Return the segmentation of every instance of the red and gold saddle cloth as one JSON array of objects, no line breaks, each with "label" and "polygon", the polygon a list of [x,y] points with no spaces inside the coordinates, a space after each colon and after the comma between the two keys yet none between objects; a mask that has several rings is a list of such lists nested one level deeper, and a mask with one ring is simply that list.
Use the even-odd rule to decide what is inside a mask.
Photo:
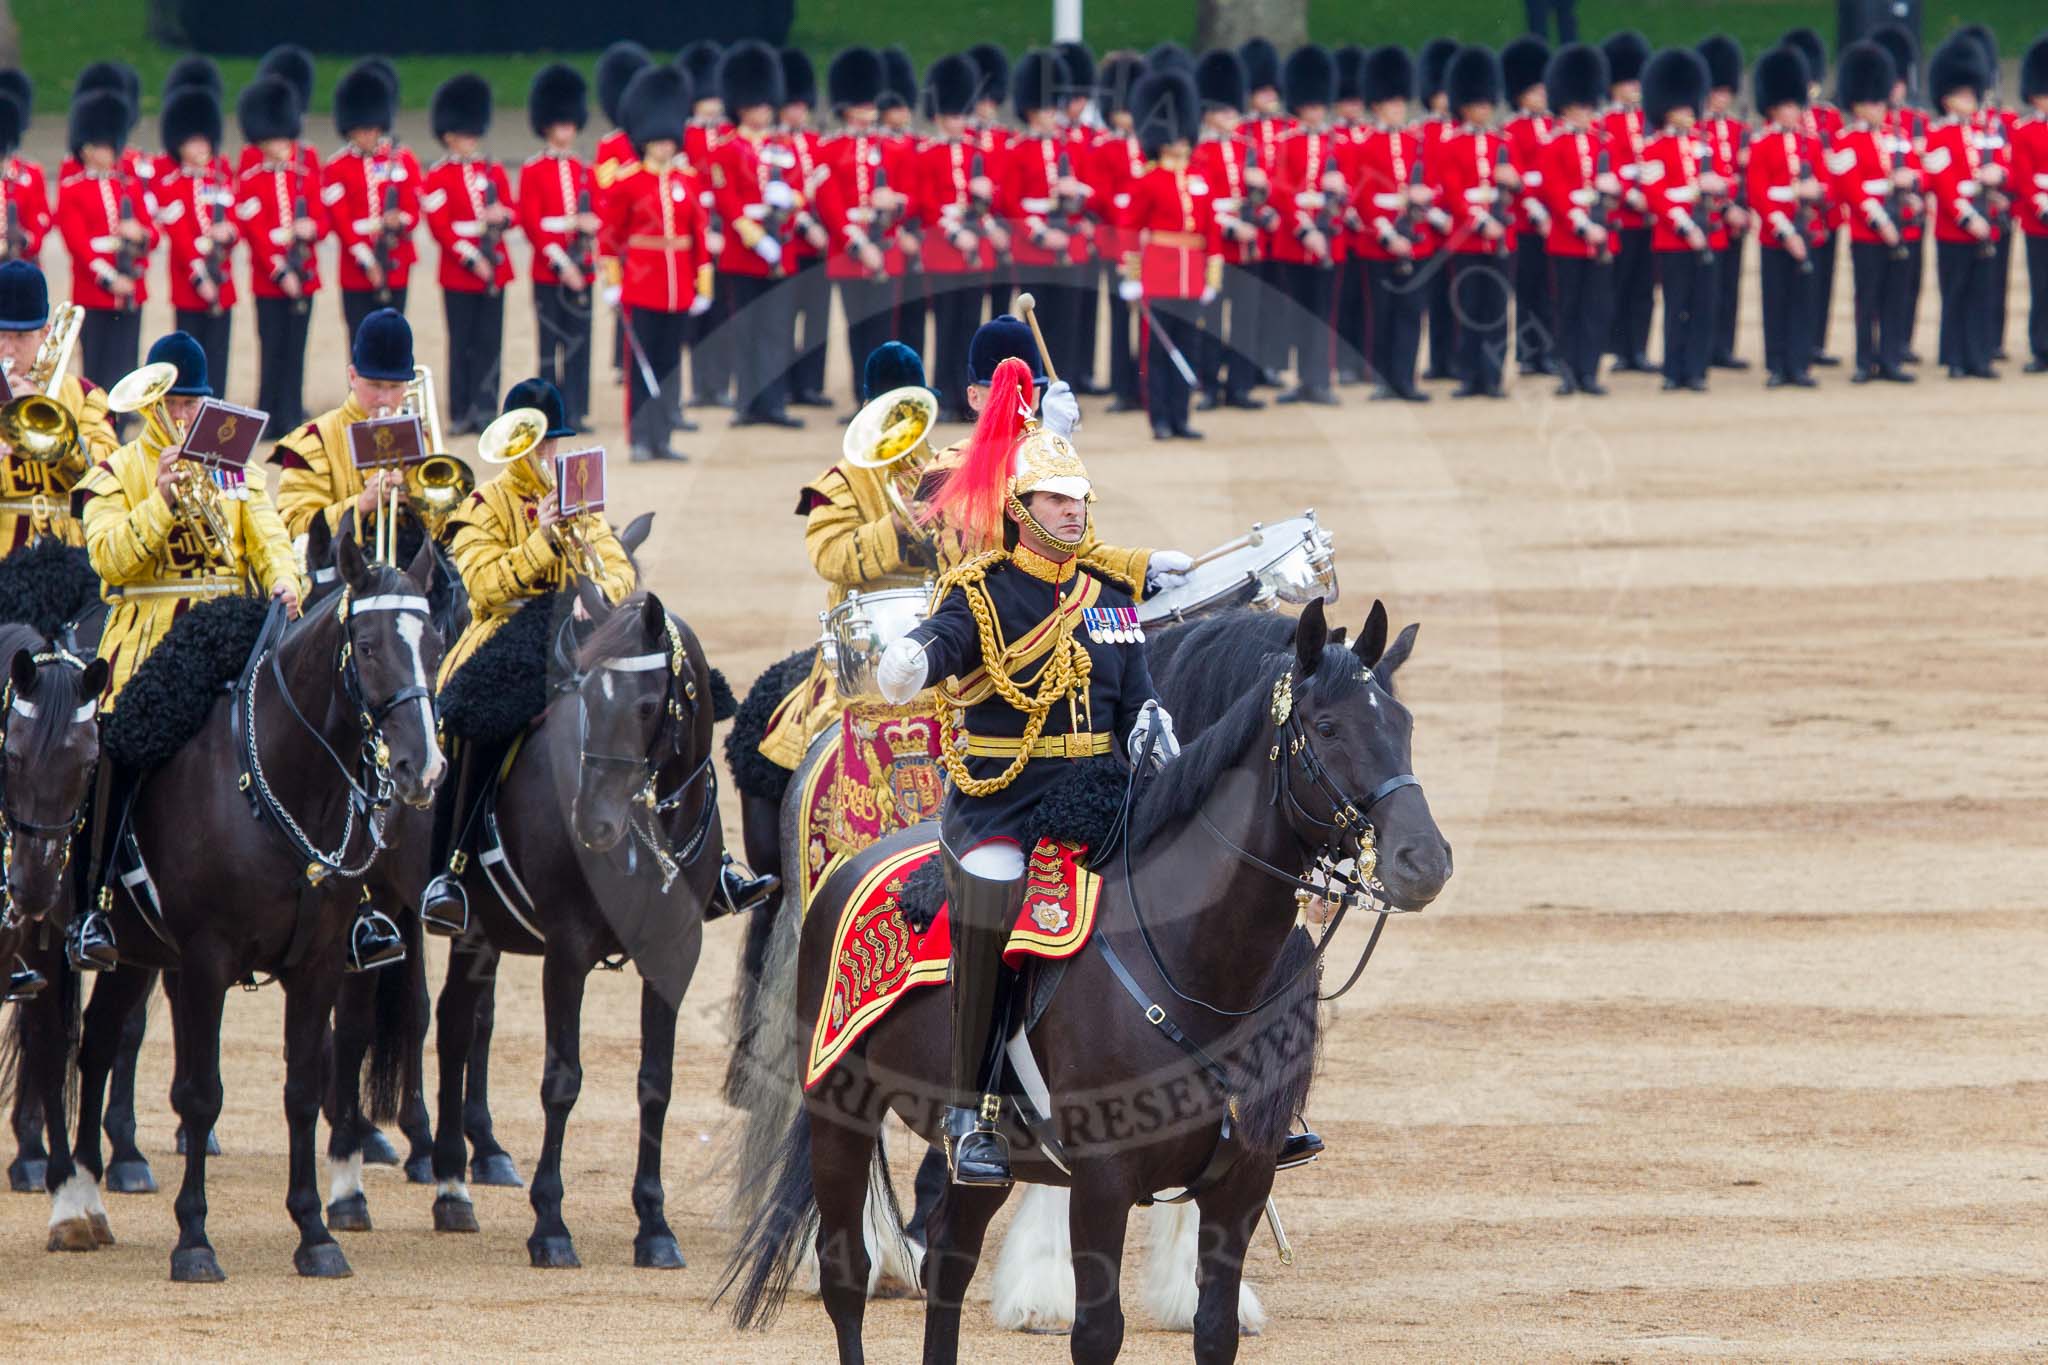
[{"label": "red and gold saddle cloth", "polygon": [[[803,1082],[807,1090],[819,1082],[846,1051],[912,987],[945,982],[950,954],[949,919],[943,907],[925,934],[914,934],[903,918],[898,901],[914,870],[939,853],[937,839],[907,847],[870,870],[849,898],[836,929],[833,978],[815,1027]],[[1092,932],[1101,886],[1100,878],[1084,866],[1085,847],[1043,839],[1029,856],[1024,900],[1004,954],[1005,964],[1017,969],[1026,958],[1065,959],[1080,951]]]},{"label": "red and gold saddle cloth", "polygon": [[927,698],[900,708],[869,702],[850,703],[843,712],[838,740],[805,776],[797,835],[803,852],[802,903],[806,910],[821,884],[842,862],[884,837],[939,815],[945,791],[940,759],[943,734]]}]

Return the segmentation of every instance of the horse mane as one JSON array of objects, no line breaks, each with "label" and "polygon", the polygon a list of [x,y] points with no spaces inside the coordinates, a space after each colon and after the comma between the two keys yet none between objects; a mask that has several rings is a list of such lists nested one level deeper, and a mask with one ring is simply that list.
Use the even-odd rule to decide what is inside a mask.
[{"label": "horse mane", "polygon": [[[83,700],[78,691],[82,675],[79,670],[67,667],[43,674],[35,700],[36,714],[29,724],[24,746],[27,753],[44,753],[56,745],[71,722],[71,714]],[[50,648],[47,639],[34,627],[20,623],[0,624],[0,667],[9,666],[16,653],[23,648],[39,654]],[[61,677],[61,683],[51,681]]]}]

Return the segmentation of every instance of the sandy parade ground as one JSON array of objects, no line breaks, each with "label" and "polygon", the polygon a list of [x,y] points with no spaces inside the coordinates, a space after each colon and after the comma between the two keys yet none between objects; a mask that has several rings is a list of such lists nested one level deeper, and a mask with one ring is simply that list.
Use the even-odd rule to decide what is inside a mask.
[{"label": "sandy parade ground", "polygon": [[[1090,412],[1081,436],[1110,540],[1196,550],[1311,506],[1336,535],[1343,596],[1333,616],[1356,627],[1375,595],[1424,632],[1401,684],[1416,713],[1416,770],[1457,853],[1457,877],[1429,913],[1393,922],[1362,985],[1333,1010],[1311,1117],[1332,1151],[1276,1186],[1298,1257],[1283,1269],[1262,1232],[1247,1268],[1273,1318],[1242,1359],[2036,1358],[2048,1355],[2048,930],[2038,777],[2048,762],[2048,574],[2039,447],[2048,386],[2010,367],[2004,382],[1853,388],[1834,370],[1817,392],[1764,392],[1760,372],[1715,375],[1711,397],[1660,395],[1654,379],[1623,377],[1605,402],[1554,399],[1548,382],[1522,381],[1505,403],[1368,405],[1197,415],[1205,443],[1153,444],[1141,419]],[[525,1265],[531,1215],[521,1191],[478,1190],[481,1237],[435,1236],[427,1191],[379,1169],[368,1180],[376,1231],[342,1235],[354,1279],[303,1283],[290,1271],[278,992],[232,997],[224,1046],[228,1093],[208,1195],[225,1286],[170,1285],[171,1196],[108,1198],[119,1245],[91,1257],[44,1253],[45,1198],[0,1195],[0,1277],[8,1357],[86,1349],[112,1358],[604,1354],[714,1360],[822,1360],[832,1347],[822,1308],[799,1298],[767,1334],[738,1335],[707,1305],[732,1237],[713,1154],[723,1127],[724,1012],[740,929],[716,924],[683,1017],[666,1174],[670,1216],[691,1266],[673,1275],[630,1268],[637,986],[629,976],[593,979],[583,1022],[585,1081],[566,1152],[567,1214],[585,1270],[544,1276]],[[803,432],[730,431],[713,410],[680,467],[614,466],[613,508],[659,513],[642,564],[737,686],[815,635],[823,591],[803,558],[795,489],[836,457],[841,428],[817,411]],[[493,1077],[499,1134],[527,1172],[539,1145],[540,981],[530,958],[501,973]],[[168,1012],[157,1003],[143,1060],[141,1138],[167,1191],[175,1185]],[[341,398],[339,300],[324,295],[313,335],[308,408]],[[965,1329],[976,1360],[1064,1361],[1064,1341],[998,1334],[975,1302]],[[878,1360],[914,1354],[921,1309],[900,1300],[871,1308],[867,1336]],[[523,282],[508,293],[506,379],[528,374],[534,328]],[[1130,1293],[1127,1359],[1186,1359],[1188,1339],[1150,1330]],[[422,360],[447,363],[430,269],[412,289]],[[254,321],[238,316],[231,398],[253,398]],[[599,365],[599,436],[622,453],[617,397]],[[1754,282],[1745,291],[1744,354],[1759,354]],[[1845,264],[1833,349],[1848,343]],[[844,400],[848,366],[835,343],[829,379]]]}]

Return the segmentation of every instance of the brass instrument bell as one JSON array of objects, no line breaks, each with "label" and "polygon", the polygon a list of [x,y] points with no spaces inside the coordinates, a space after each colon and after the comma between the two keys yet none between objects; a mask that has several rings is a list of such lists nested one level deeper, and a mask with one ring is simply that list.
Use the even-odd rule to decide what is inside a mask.
[{"label": "brass instrument bell", "polygon": [[881,393],[863,406],[849,425],[842,442],[842,459],[852,467],[885,472],[884,493],[892,509],[913,529],[918,525],[909,505],[916,500],[918,488],[936,455],[929,438],[937,417],[937,398],[928,388],[907,386]]}]

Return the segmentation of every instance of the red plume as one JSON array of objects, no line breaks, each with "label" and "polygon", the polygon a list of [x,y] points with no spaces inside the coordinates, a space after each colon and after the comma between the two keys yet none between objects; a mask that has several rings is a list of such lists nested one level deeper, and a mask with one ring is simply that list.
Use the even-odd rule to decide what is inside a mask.
[{"label": "red plume", "polygon": [[960,533],[966,545],[975,551],[1002,545],[1005,498],[1011,478],[1014,453],[1030,408],[1028,396],[1035,386],[1031,373],[1024,361],[1011,356],[1000,363],[995,372],[987,401],[961,456],[929,501],[926,521],[942,520],[947,527]]}]

